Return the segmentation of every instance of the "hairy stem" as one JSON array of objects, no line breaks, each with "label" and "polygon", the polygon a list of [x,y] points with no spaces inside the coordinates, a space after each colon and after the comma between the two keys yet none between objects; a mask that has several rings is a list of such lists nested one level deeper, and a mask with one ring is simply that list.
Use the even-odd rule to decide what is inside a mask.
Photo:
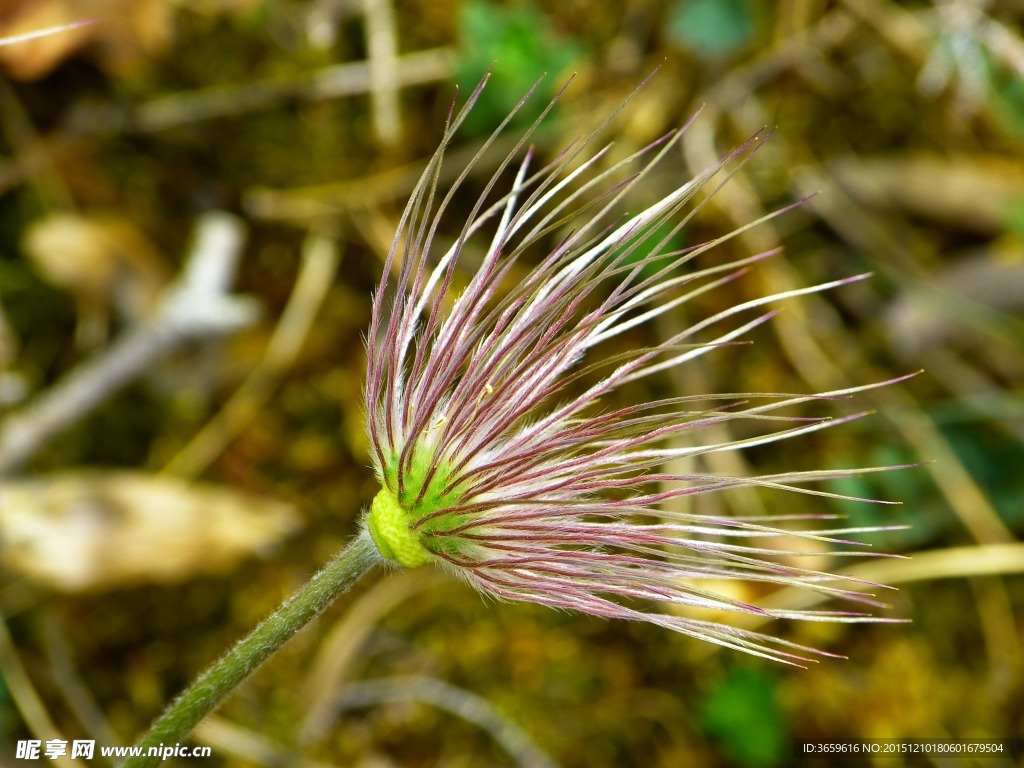
[{"label": "hairy stem", "polygon": [[179,697],[158,719],[138,743],[140,754],[130,757],[124,764],[124,768],[145,768],[161,762],[160,753],[148,754],[151,747],[172,746],[186,737],[200,720],[218,706],[222,699],[301,629],[318,615],[381,559],[369,534],[364,530],[304,587],[198,678]]}]

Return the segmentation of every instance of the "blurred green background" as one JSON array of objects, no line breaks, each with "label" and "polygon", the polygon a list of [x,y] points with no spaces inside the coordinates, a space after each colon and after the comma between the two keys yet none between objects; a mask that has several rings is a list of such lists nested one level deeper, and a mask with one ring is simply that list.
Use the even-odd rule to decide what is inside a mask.
[{"label": "blurred green background", "polygon": [[[227,211],[242,242],[233,290],[259,302],[260,318],[240,332],[174,346],[130,383],[69,420],[25,462],[0,459],[0,674],[0,746],[37,734],[127,745],[190,679],[303,582],[350,537],[376,489],[366,449],[361,398],[370,297],[407,196],[441,135],[457,82],[462,100],[493,61],[492,79],[448,156],[450,180],[540,75],[548,75],[517,122],[526,125],[574,72],[576,76],[535,141],[545,159],[597,125],[659,64],[660,72],[604,132],[617,159],[639,149],[703,109],[674,154],[643,185],[634,206],[665,194],[767,125],[775,134],[685,231],[686,242],[700,242],[815,192],[806,204],[729,242],[710,257],[724,260],[784,245],[786,253],[651,331],[663,338],[685,321],[757,296],[869,271],[874,279],[792,302],[745,347],[720,351],[648,385],[658,392],[824,391],[926,370],[915,378],[834,406],[879,413],[844,427],[739,455],[709,456],[705,471],[740,473],[929,462],[913,469],[833,483],[828,491],[903,502],[893,508],[768,491],[701,498],[695,511],[729,513],[843,512],[854,525],[911,525],[870,539],[877,549],[911,555],[911,560],[842,561],[818,551],[800,562],[897,585],[888,615],[913,620],[903,625],[772,627],[770,631],[850,657],[795,671],[727,652],[658,629],[485,600],[461,583],[425,572],[375,575],[259,671],[195,735],[220,766],[393,766],[772,766],[792,764],[791,739],[1024,736],[1024,579],[1024,75],[1024,7],[1012,0],[895,3],[891,0],[682,0],[617,3],[390,0],[15,0],[0,7],[0,38],[89,17],[97,23],[0,50],[0,447],[43,394],[148,322],[213,211]],[[438,238],[451,243],[490,172],[514,143],[502,138],[484,156]],[[800,596],[745,587],[736,596],[793,606]],[[948,765],[940,759],[891,758],[884,765]],[[13,747],[1,747],[0,765],[15,765]]]}]

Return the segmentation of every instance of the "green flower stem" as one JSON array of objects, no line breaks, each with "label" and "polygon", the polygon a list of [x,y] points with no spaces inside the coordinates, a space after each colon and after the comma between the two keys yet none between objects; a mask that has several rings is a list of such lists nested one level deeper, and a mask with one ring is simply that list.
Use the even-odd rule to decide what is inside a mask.
[{"label": "green flower stem", "polygon": [[157,720],[136,746],[141,748],[141,755],[129,757],[123,768],[144,768],[161,763],[161,756],[147,754],[150,747],[173,746],[187,736],[199,721],[215,708],[227,694],[308,623],[316,617],[382,558],[367,530],[363,530],[356,538],[298,592],[196,680]]}]

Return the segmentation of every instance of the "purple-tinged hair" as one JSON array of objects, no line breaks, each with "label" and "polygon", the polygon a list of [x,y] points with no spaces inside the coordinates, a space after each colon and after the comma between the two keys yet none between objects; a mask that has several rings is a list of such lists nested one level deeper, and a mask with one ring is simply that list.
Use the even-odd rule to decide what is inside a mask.
[{"label": "purple-tinged hair", "polygon": [[[452,245],[442,252],[436,241],[441,222],[466,177],[530,95],[504,121],[442,196],[439,185],[442,160],[453,136],[485,86],[486,76],[457,114],[453,104],[442,141],[405,207],[374,298],[365,395],[373,465],[381,487],[364,522],[384,557],[410,568],[434,562],[497,598],[526,601],[608,617],[642,620],[718,644],[787,663],[798,663],[817,650],[701,617],[705,609],[811,621],[887,621],[859,611],[770,611],[714,592],[705,586],[726,578],[796,586],[869,606],[880,606],[849,578],[785,564],[779,557],[801,555],[768,546],[800,538],[837,545],[842,555],[869,554],[847,536],[879,528],[789,530],[792,520],[829,520],[833,515],[753,517],[700,516],[667,509],[663,501],[752,485],[835,498],[804,484],[878,469],[795,472],[749,477],[665,473],[666,460],[772,443],[841,424],[864,414],[835,419],[786,417],[783,409],[813,400],[845,397],[868,386],[811,395],[764,393],[682,395],[602,411],[598,403],[616,389],[730,344],[774,315],[767,305],[858,280],[858,276],[743,302],[699,321],[653,346],[602,354],[602,344],[733,280],[770,252],[697,269],[696,258],[759,222],[683,250],[668,250],[670,241],[765,139],[760,132],[721,161],[632,217],[620,218],[621,202],[676,145],[686,125],[618,163],[604,164],[610,145],[593,150],[594,139],[613,117],[537,171],[527,142],[558,96],[494,171]],[[766,428],[755,437],[702,443],[700,433],[738,420],[761,422]],[[522,155],[509,191],[495,192],[506,170]],[[650,609],[656,603],[675,606],[671,615]]]}]

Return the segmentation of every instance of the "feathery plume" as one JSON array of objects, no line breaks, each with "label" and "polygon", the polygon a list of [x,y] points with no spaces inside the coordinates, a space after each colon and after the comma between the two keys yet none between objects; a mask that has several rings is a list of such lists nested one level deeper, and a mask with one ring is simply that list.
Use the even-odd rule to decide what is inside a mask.
[{"label": "feathery plume", "polygon": [[[624,160],[602,168],[609,146],[591,150],[600,128],[536,171],[528,139],[558,99],[552,101],[490,178],[452,246],[438,256],[436,238],[442,218],[473,166],[514,117],[514,110],[442,197],[438,179],[445,149],[486,83],[486,76],[457,114],[453,103],[443,139],[406,206],[374,297],[365,392],[372,460],[381,487],[364,522],[383,557],[410,568],[433,562],[464,578],[486,594],[609,617],[641,620],[731,648],[795,665],[818,650],[684,613],[686,607],[814,621],[886,621],[858,611],[767,611],[701,587],[710,580],[739,579],[798,586],[872,606],[880,605],[836,576],[785,564],[767,543],[800,537],[841,546],[840,554],[865,554],[847,535],[874,529],[790,530],[781,526],[806,516],[710,517],[667,510],[663,501],[748,485],[832,496],[803,484],[872,469],[788,473],[750,477],[670,474],[661,469],[666,460],[773,443],[843,423],[864,414],[830,420],[781,416],[782,409],[817,399],[844,397],[867,387],[810,395],[766,393],[682,395],[602,411],[598,404],[614,390],[732,343],[773,315],[766,305],[859,280],[864,275],[746,301],[702,320],[654,346],[602,356],[600,345],[732,280],[771,252],[702,268],[692,266],[697,257],[758,222],[697,246],[665,252],[671,239],[765,139],[760,132],[722,161],[635,215],[616,219],[621,200],[677,145],[686,125]],[[737,419],[768,425],[759,436],[702,445],[700,432]],[[490,241],[462,292],[456,296],[456,272],[489,231]],[[500,178],[522,152],[510,191],[495,193]],[[649,609],[650,603],[678,606],[672,615]],[[514,265],[527,271],[512,284]]]}]

